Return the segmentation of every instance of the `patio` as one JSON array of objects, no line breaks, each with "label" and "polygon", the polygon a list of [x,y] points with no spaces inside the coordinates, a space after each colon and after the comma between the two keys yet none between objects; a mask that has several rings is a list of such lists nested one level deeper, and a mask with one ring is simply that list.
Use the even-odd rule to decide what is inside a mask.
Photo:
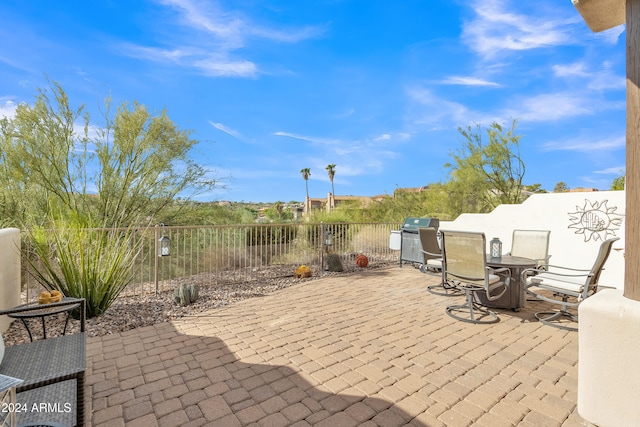
[{"label": "patio", "polygon": [[436,277],[425,275],[410,266],[396,266],[306,282],[263,297],[250,299],[200,315],[87,340],[87,416],[93,426],[199,426],[203,425],[320,426],[513,426],[583,426],[588,424],[576,413],[578,334],[542,325],[532,316],[542,304],[530,301],[522,311],[497,310],[501,322],[484,326],[458,322],[445,314],[445,306],[462,297],[437,296],[427,292],[426,285],[438,283]]}]

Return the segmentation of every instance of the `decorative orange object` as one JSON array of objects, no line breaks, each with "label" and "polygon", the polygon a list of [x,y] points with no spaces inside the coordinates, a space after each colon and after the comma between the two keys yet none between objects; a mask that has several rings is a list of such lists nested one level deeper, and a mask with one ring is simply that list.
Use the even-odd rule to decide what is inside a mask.
[{"label": "decorative orange object", "polygon": [[63,297],[62,293],[56,290],[51,290],[50,292],[51,302],[61,302]]},{"label": "decorative orange object", "polygon": [[51,299],[51,295],[49,292],[45,291],[43,291],[39,296],[38,303],[41,304],[48,304],[52,302]]},{"label": "decorative orange object", "polygon": [[295,278],[306,278],[311,277],[312,273],[310,268],[304,265],[301,265],[295,270],[294,275]]},{"label": "decorative orange object", "polygon": [[47,304],[57,302],[61,302],[63,297],[63,296],[60,291],[54,290],[50,290],[52,291],[44,291],[39,295],[38,302],[40,304]]},{"label": "decorative orange object", "polygon": [[363,254],[359,254],[356,258],[356,265],[362,268],[364,268],[368,266],[368,257]]}]

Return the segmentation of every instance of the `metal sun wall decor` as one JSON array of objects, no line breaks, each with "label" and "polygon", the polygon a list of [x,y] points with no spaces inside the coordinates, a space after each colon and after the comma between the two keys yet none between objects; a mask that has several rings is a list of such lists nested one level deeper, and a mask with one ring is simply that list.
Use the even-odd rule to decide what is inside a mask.
[{"label": "metal sun wall decor", "polygon": [[596,201],[592,202],[586,199],[583,207],[576,206],[576,211],[568,213],[572,222],[568,228],[576,229],[575,234],[583,234],[585,243],[593,238],[594,241],[605,240],[610,237],[617,236],[616,232],[620,229],[623,219],[623,215],[616,213],[617,207],[607,207],[608,199],[601,202]]}]

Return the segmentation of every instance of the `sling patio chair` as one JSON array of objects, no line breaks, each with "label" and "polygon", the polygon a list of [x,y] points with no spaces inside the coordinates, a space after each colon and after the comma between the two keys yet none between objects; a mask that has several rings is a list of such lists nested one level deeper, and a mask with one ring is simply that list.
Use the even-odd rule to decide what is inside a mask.
[{"label": "sling patio chair", "polygon": [[527,258],[536,260],[539,266],[548,265],[550,256],[548,252],[549,248],[549,242],[550,230],[517,230],[513,230],[511,251],[505,255],[508,255]]},{"label": "sling patio chair", "polygon": [[522,280],[525,284],[527,294],[540,300],[560,305],[558,311],[547,311],[535,313],[535,317],[542,323],[566,330],[577,331],[577,327],[570,326],[573,322],[578,323],[578,315],[569,311],[570,307],[577,308],[581,302],[596,292],[600,275],[611,251],[613,243],[620,239],[616,237],[602,242],[595,260],[591,269],[578,269],[561,266],[549,265],[544,265],[539,268],[525,269],[521,274]]},{"label": "sling patio chair", "polygon": [[442,255],[442,251],[439,243],[436,229],[432,227],[423,227],[418,229],[424,261],[420,266],[420,271],[427,274],[440,276],[442,279],[439,284],[427,286],[427,290],[432,293],[439,295],[448,296],[459,294],[459,290],[452,284],[446,282],[443,272],[442,264],[443,260]]},{"label": "sling patio chair", "polygon": [[477,232],[449,231],[441,230],[443,250],[443,275],[446,282],[452,284],[465,294],[465,304],[448,306],[445,313],[458,320],[473,323],[494,323],[499,321],[497,314],[476,302],[475,294],[481,292],[485,293],[488,300],[492,301],[501,297],[508,289],[511,278],[510,268],[503,268],[493,269],[487,266],[486,245],[486,239],[484,233]]}]

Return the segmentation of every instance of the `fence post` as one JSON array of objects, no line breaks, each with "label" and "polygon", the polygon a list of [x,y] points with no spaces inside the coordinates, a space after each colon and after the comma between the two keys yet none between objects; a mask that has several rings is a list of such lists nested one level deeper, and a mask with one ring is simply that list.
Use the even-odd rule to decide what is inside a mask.
[{"label": "fence post", "polygon": [[321,253],[321,263],[320,267],[323,272],[324,270],[324,265],[325,267],[324,258],[324,235],[325,227],[324,222],[320,222],[320,232],[318,237],[319,237]]},{"label": "fence post", "polygon": [[155,294],[158,295],[158,273],[159,263],[158,248],[159,234],[158,225],[156,225],[154,229],[154,274],[155,290]]}]

